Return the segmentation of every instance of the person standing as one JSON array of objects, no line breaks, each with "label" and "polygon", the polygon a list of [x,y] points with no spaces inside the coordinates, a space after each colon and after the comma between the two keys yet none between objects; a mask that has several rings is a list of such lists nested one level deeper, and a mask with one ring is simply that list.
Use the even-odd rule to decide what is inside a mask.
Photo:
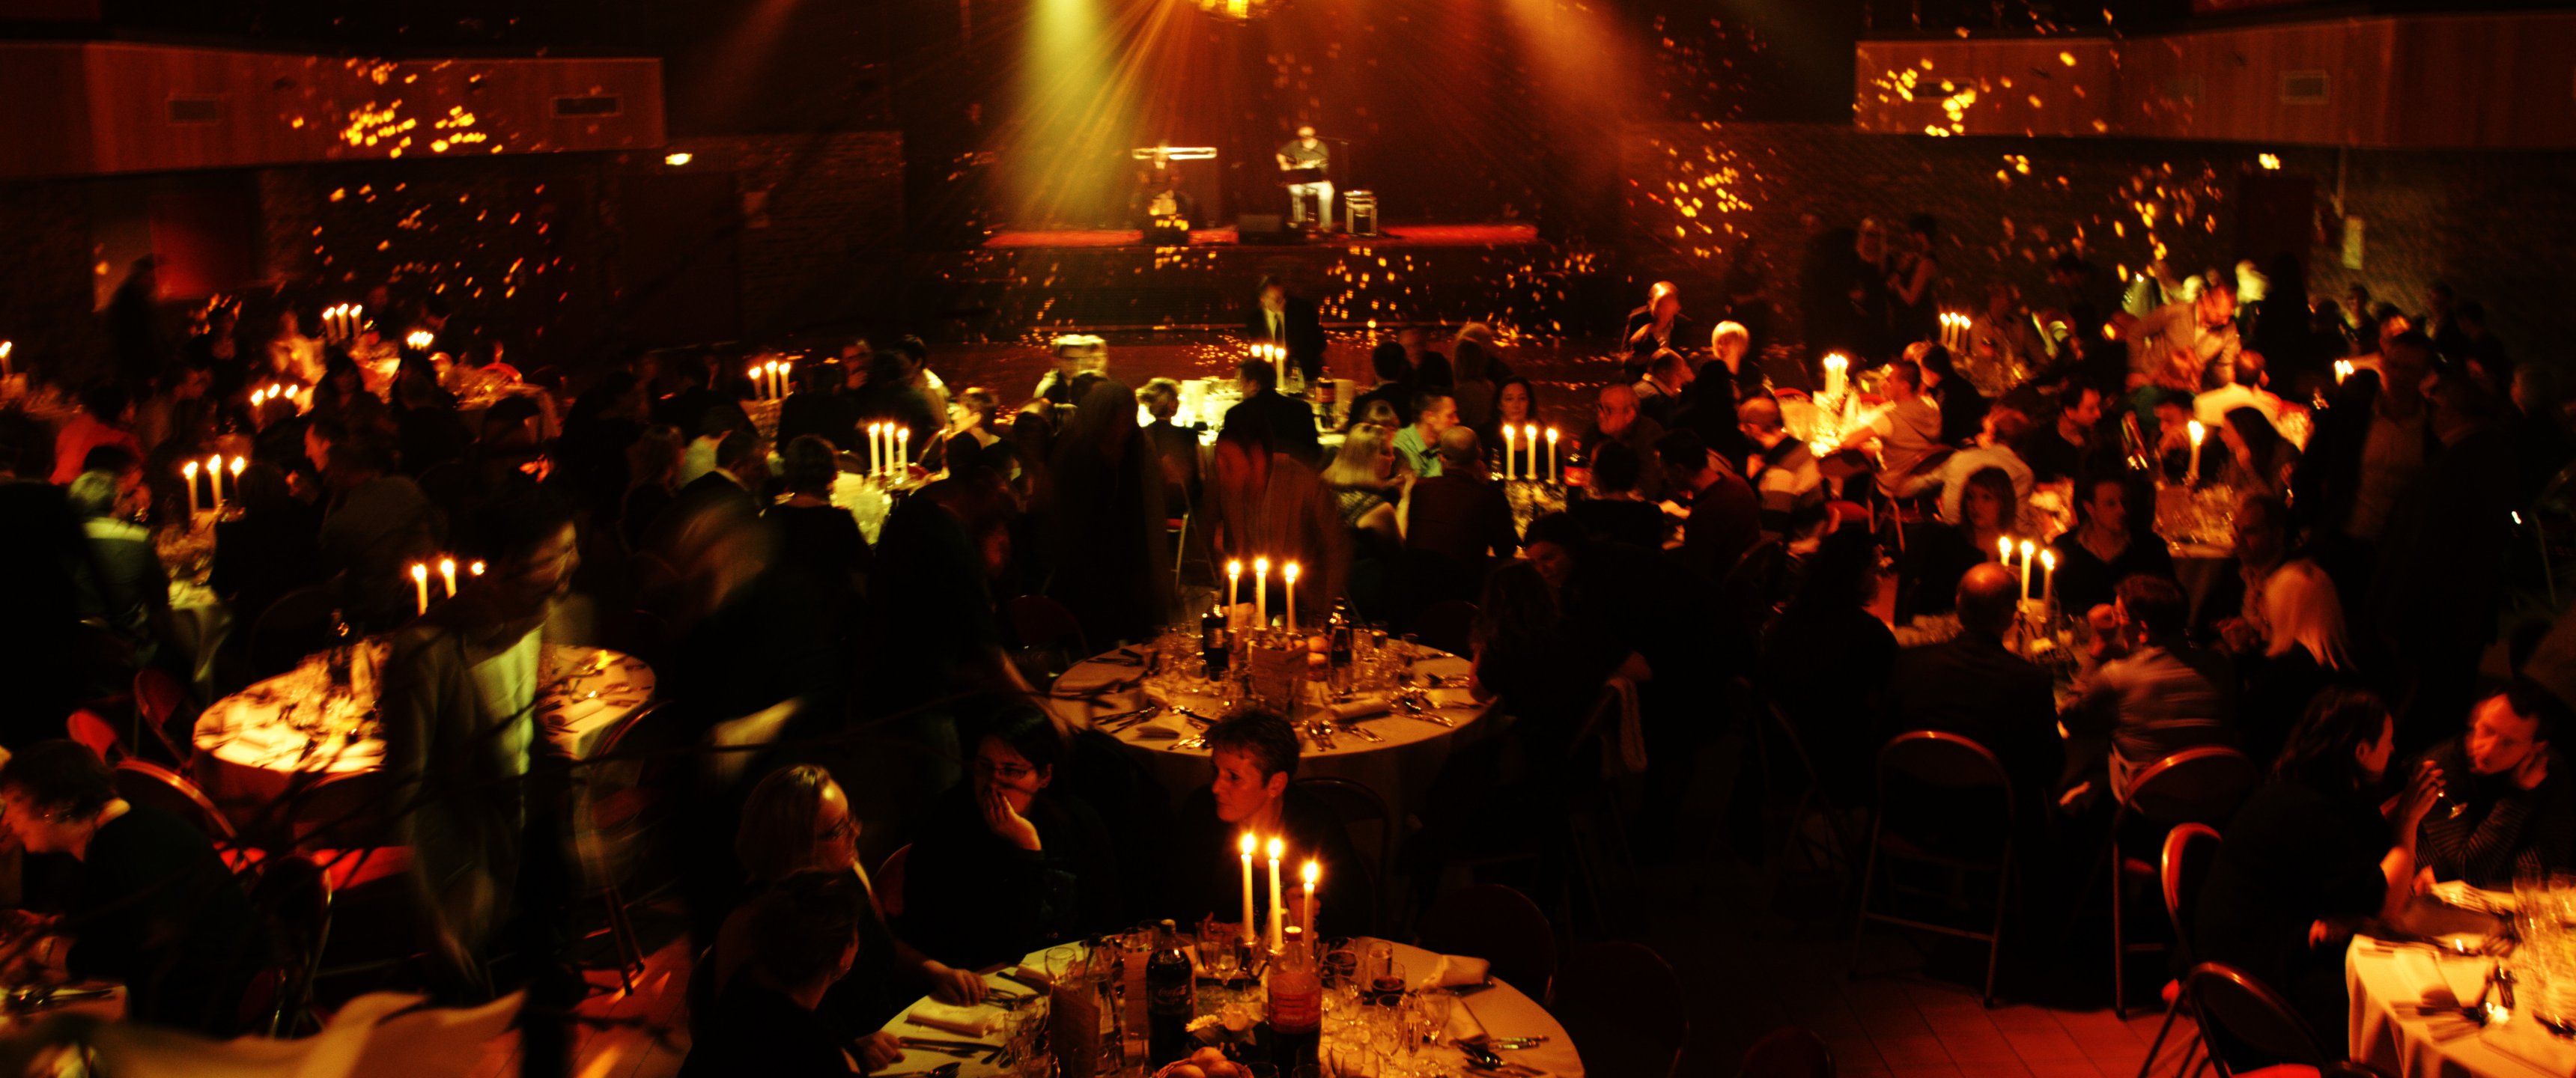
[{"label": "person standing", "polygon": [[1280,146],[1274,155],[1286,180],[1291,203],[1291,227],[1307,227],[1306,199],[1317,199],[1319,227],[1329,232],[1333,218],[1333,186],[1329,178],[1330,152],[1311,125],[1300,125],[1296,130],[1296,137]]},{"label": "person standing", "polygon": [[1314,302],[1291,295],[1284,280],[1267,276],[1257,286],[1254,306],[1247,319],[1246,334],[1251,342],[1283,348],[1289,361],[1309,385],[1321,376],[1325,341],[1318,308]]}]

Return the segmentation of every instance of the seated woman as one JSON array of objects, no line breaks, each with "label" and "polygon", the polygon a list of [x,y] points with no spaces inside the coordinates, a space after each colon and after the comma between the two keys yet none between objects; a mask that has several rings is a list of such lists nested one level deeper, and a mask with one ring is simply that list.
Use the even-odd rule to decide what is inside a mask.
[{"label": "seated woman", "polygon": [[908,861],[903,915],[897,928],[925,953],[953,966],[969,969],[1019,959],[1035,949],[1110,928],[1117,908],[1117,866],[1105,830],[1087,806],[1048,795],[1066,746],[1057,729],[1032,705],[1012,704],[967,731],[968,777],[933,805]]},{"label": "seated woman", "polygon": [[[941,1002],[969,1004],[982,1000],[986,987],[979,977],[928,958],[890,933],[871,881],[857,862],[859,827],[846,794],[823,768],[809,764],[780,768],[757,783],[746,800],[733,848],[751,884],[774,890],[790,881],[823,874],[848,880],[857,908],[860,955],[824,996],[819,1009],[839,1037],[874,1067],[901,1050],[876,1032],[914,994],[925,989]],[[758,961],[758,925],[766,907],[756,898],[725,917],[703,969],[690,986],[693,1019],[710,1015],[747,963]]]},{"label": "seated woman", "polygon": [[969,387],[949,400],[947,413],[948,425],[925,447],[921,460],[924,469],[933,473],[955,469],[956,462],[951,459],[952,450],[962,452],[969,441],[978,449],[988,447],[1004,439],[993,428],[997,411],[997,401],[989,389]]},{"label": "seated woman", "polygon": [[1333,496],[1343,524],[1357,533],[1372,535],[1391,545],[1398,541],[1393,498],[1403,487],[1395,474],[1396,454],[1390,434],[1382,427],[1363,423],[1353,425],[1331,463],[1323,470],[1322,480]]},{"label": "seated woman", "polygon": [[2385,817],[2380,810],[2381,784],[2393,752],[2394,728],[2388,707],[2375,695],[2358,689],[2329,689],[2313,700],[2274,766],[2271,779],[2254,793],[2224,829],[2224,842],[2197,901],[2194,935],[2198,959],[2236,966],[2288,998],[2316,1029],[2331,1037],[2349,1018],[2344,971],[2345,944],[2358,921],[2395,914],[2408,897],[2420,821],[2441,793],[2437,775],[2419,769]]},{"label": "seated woman", "polygon": [[224,1038],[246,1032],[242,1011],[246,992],[271,959],[269,944],[245,893],[205,837],[185,821],[117,796],[109,769],[91,750],[75,742],[53,739],[28,746],[0,767],[0,819],[13,842],[29,853],[69,855],[80,863],[78,891],[59,921],[17,953],[9,984],[100,978],[125,985],[127,1017]]},{"label": "seated woman", "polygon": [[1925,528],[1908,551],[1902,564],[1896,610],[1896,621],[1901,625],[1920,615],[1952,613],[1959,579],[1969,567],[1992,558],[2020,513],[2012,481],[2001,468],[1987,468],[1969,476],[1961,504],[1961,523]]},{"label": "seated woman", "polygon": [[829,500],[839,473],[837,454],[830,442],[816,435],[803,435],[790,442],[782,451],[784,479],[790,496],[764,510],[761,516],[778,540],[776,568],[813,585],[843,595],[854,592],[870,566],[871,551],[852,514]]},{"label": "seated woman", "polygon": [[835,872],[811,872],[783,881],[755,903],[758,911],[746,933],[748,956],[709,1010],[695,1025],[693,1044],[678,1073],[684,1078],[753,1074],[787,1076],[854,1075],[892,1065],[902,1054],[892,1035],[878,1034],[854,1051],[824,1009],[832,988],[847,977],[871,944],[863,932],[864,889],[850,876]]},{"label": "seated woman", "polygon": [[2218,432],[2228,452],[2220,471],[2220,479],[2240,494],[2255,494],[2279,497],[2287,492],[2290,473],[2299,459],[2299,450],[2287,440],[2261,410],[2248,406],[2228,410]]},{"label": "seated woman", "polygon": [[[1507,377],[1495,385],[1493,415],[1490,422],[1476,428],[1481,444],[1490,448],[1500,448],[1504,443],[1501,430],[1507,426],[1519,430],[1538,422],[1539,404],[1533,383],[1525,377]],[[1527,473],[1516,461],[1514,471]]]}]

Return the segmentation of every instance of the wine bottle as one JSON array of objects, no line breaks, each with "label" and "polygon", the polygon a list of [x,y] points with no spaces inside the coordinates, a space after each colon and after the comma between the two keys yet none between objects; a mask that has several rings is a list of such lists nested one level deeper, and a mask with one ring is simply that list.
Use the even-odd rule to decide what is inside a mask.
[{"label": "wine bottle", "polygon": [[1146,967],[1149,1001],[1150,1062],[1157,1067],[1190,1055],[1188,1024],[1196,1010],[1193,960],[1178,935],[1175,921],[1163,920],[1157,933],[1156,948]]},{"label": "wine bottle", "polygon": [[1290,925],[1284,929],[1283,952],[1270,971],[1267,988],[1273,1064],[1281,1076],[1312,1072],[1318,1061],[1320,1036],[1321,978],[1302,926]]},{"label": "wine bottle", "polygon": [[1212,607],[1201,619],[1203,661],[1206,666],[1206,677],[1212,681],[1221,680],[1226,674],[1231,647],[1228,639],[1227,620],[1224,609],[1221,605]]}]

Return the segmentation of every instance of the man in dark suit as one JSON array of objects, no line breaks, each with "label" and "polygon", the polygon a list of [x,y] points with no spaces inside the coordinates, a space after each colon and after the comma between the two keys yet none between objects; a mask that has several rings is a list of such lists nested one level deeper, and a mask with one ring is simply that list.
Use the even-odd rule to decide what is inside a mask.
[{"label": "man in dark suit", "polygon": [[766,501],[762,493],[768,479],[767,446],[756,433],[738,430],[724,435],[716,449],[716,467],[679,488],[673,501],[651,522],[649,547],[676,559],[681,539],[697,522],[725,514],[737,521],[757,519]]},{"label": "man in dark suit", "polygon": [[1320,448],[1312,409],[1305,403],[1287,398],[1276,391],[1277,370],[1265,360],[1251,359],[1240,364],[1238,374],[1242,401],[1228,409],[1221,421],[1221,434],[1243,437],[1257,427],[1267,431],[1269,444],[1278,452],[1286,453],[1311,466],[1320,465]]},{"label": "man in dark suit", "polygon": [[1913,730],[1938,730],[1966,736],[1996,753],[2010,775],[2026,816],[2041,807],[2056,793],[2067,759],[2057,732],[2051,677],[2045,669],[2012,653],[2002,642],[2015,617],[2019,580],[1998,564],[1977,565],[1962,576],[1957,595],[1961,634],[1942,644],[1900,652],[1891,680],[1888,734]]},{"label": "man in dark suit", "polygon": [[1246,335],[1252,343],[1284,346],[1288,356],[1310,385],[1320,377],[1325,343],[1318,308],[1312,301],[1290,296],[1284,282],[1275,277],[1263,278],[1256,292],[1256,301],[1247,318]]}]

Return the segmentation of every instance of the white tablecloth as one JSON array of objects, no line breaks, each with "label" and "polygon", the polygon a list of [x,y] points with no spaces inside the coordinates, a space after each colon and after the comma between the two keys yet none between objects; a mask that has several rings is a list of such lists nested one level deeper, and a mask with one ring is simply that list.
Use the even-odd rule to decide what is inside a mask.
[{"label": "white tablecloth", "polygon": [[[1478,737],[1490,708],[1476,703],[1465,688],[1429,689],[1440,716],[1455,725],[1446,727],[1392,710],[1361,722],[1384,740],[1372,742],[1354,733],[1337,733],[1332,749],[1303,743],[1297,777],[1343,777],[1368,787],[1387,802],[1390,813],[1401,822],[1411,803],[1426,793],[1461,736]],[[1175,747],[1198,732],[1196,725],[1169,711],[1153,720],[1120,730],[1116,735],[1177,800],[1211,781],[1208,749]],[[1057,680],[1050,705],[1066,718],[1087,726],[1094,716],[1115,714],[1143,706],[1146,696],[1137,683],[1146,668],[1093,659],[1076,665]],[[1469,660],[1439,652],[1414,663],[1414,675],[1461,679],[1473,670]],[[1186,694],[1171,702],[1213,719],[1222,714],[1220,701]],[[1315,712],[1309,707],[1291,718],[1301,724]],[[1111,690],[1090,698],[1081,695],[1106,686]]]},{"label": "white tablecloth", "polygon": [[[1460,995],[1459,1004],[1492,1039],[1544,1037],[1546,1042],[1529,1049],[1503,1052],[1509,1062],[1541,1070],[1554,1078],[1582,1078],[1583,1066],[1578,1053],[1562,1026],[1536,1000],[1497,978],[1491,987]],[[952,1062],[962,1064],[955,1078],[991,1078],[999,1068],[981,1062],[982,1057],[963,1057],[912,1049],[898,1063],[883,1069],[891,1074],[924,1071]],[[971,1039],[956,1032],[919,1025],[910,1021],[911,1007],[882,1029],[898,1036],[952,1041],[975,1040],[999,1045],[999,1034]],[[1394,942],[1395,959],[1414,980],[1427,974],[1438,957],[1434,952]],[[989,985],[1025,996],[1030,988],[996,973],[985,976]],[[1044,951],[1031,953],[1024,962],[1032,969],[1043,968]],[[976,1012],[998,1014],[998,1008],[978,1007]],[[1450,1072],[1461,1073],[1453,1057]],[[917,1007],[930,1003],[926,998],[913,1004]],[[1453,1031],[1463,1023],[1452,1021]]]},{"label": "white tablecloth", "polygon": [[[371,770],[382,765],[384,744],[373,732],[319,738],[289,721],[289,705],[302,712],[306,725],[326,706],[330,725],[346,730],[373,709],[373,687],[364,676],[348,697],[324,701],[327,673],[322,655],[308,657],[297,669],[263,680],[204,709],[192,734],[200,758],[195,773],[209,795],[222,805],[260,805],[286,792],[297,773],[341,773]],[[631,656],[590,646],[544,645],[538,718],[544,732],[579,758],[594,750],[599,737],[650,700],[656,679],[649,665]],[[363,663],[371,669],[382,662],[383,641],[360,645],[376,650],[376,657]]]},{"label": "white tablecloth", "polygon": [[2481,1029],[2464,1019],[2447,1015],[2419,1016],[2414,1008],[2430,989],[2443,988],[2459,999],[2476,999],[2494,959],[2441,953],[2422,945],[2388,946],[2367,938],[2355,938],[2347,953],[2347,981],[2351,1004],[2348,1049],[2352,1057],[2400,1078],[2565,1078],[2576,1073],[2576,1041],[2557,1038],[2525,1014]]}]

